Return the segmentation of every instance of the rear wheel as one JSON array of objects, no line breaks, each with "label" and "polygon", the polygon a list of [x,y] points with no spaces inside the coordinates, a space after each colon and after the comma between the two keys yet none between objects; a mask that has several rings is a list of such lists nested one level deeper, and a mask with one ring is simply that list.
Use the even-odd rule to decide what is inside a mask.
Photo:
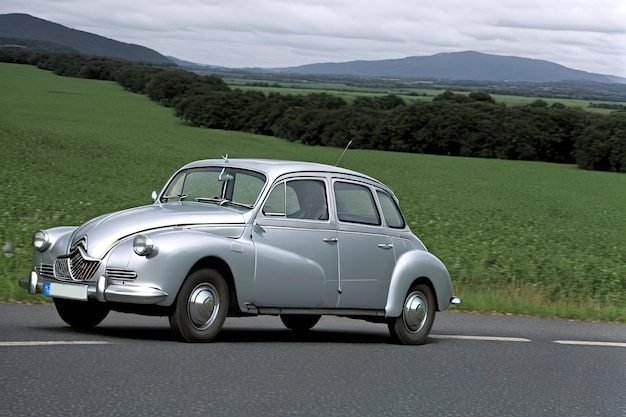
[{"label": "rear wheel", "polygon": [[400,317],[391,320],[388,324],[389,330],[392,337],[396,341],[402,344],[411,344],[415,345],[424,343],[432,327],[435,316],[435,301],[433,292],[429,286],[425,284],[419,284],[412,287],[409,291],[405,299]]},{"label": "rear wheel", "polygon": [[220,273],[213,269],[201,269],[190,274],[181,287],[175,305],[175,309],[169,316],[170,325],[175,333],[183,340],[189,342],[211,342],[221,329],[227,315],[229,307],[229,297],[228,286]]},{"label": "rear wheel", "polygon": [[320,315],[311,315],[281,314],[280,318],[283,324],[289,329],[294,331],[301,332],[309,330],[317,324],[321,317]]},{"label": "rear wheel", "polygon": [[69,325],[76,328],[85,329],[93,328],[102,322],[111,310],[103,303],[96,301],[81,301],[57,298],[53,298],[54,303],[58,313],[62,320]]}]

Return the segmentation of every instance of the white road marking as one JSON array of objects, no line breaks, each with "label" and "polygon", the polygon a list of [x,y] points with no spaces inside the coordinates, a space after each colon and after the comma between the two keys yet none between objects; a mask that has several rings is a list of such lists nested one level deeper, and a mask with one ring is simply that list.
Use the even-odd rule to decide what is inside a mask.
[{"label": "white road marking", "polygon": [[513,337],[505,337],[483,336],[479,336],[457,335],[430,335],[428,336],[437,339],[447,339],[468,340],[491,341],[516,342],[530,342],[530,339]]},{"label": "white road marking", "polygon": [[[17,347],[40,346],[80,345],[102,345],[111,344],[110,342],[102,341],[77,340],[75,341],[0,341],[0,347]],[[531,340],[526,338],[508,337],[484,336],[458,335],[438,335],[432,334],[428,336],[435,339],[475,340],[480,341],[520,342],[531,342]],[[620,347],[626,348],[626,343],[620,342],[581,341],[577,340],[556,340],[551,342],[553,343],[564,345],[591,346]]]},{"label": "white road marking", "polygon": [[83,341],[77,340],[79,341],[0,341],[0,347],[4,346],[7,347],[12,347],[16,346],[20,347],[31,346],[44,346],[67,345],[100,345],[109,344],[109,342],[103,341]]},{"label": "white road marking", "polygon": [[598,346],[619,347],[626,347],[626,343],[618,342],[609,342],[589,341],[567,340],[556,340],[552,342],[554,343],[566,345],[592,346]]}]

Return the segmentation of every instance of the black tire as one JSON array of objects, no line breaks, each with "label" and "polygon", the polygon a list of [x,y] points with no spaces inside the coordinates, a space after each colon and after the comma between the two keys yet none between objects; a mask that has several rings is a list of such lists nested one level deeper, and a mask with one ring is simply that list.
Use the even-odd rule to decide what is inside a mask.
[{"label": "black tire", "polygon": [[425,284],[419,284],[412,287],[407,294],[403,303],[402,314],[397,318],[391,319],[388,324],[390,334],[395,341],[402,344],[413,345],[418,345],[425,342],[434,322],[436,306],[433,292],[429,286]]},{"label": "black tire", "polygon": [[320,315],[313,315],[281,314],[280,318],[282,322],[287,328],[296,332],[303,332],[309,330],[317,324],[321,317]]},{"label": "black tire", "polygon": [[89,329],[94,327],[101,323],[106,318],[110,311],[106,304],[96,301],[81,301],[57,298],[53,298],[55,306],[59,315],[64,322],[73,327],[81,329]]},{"label": "black tire", "polygon": [[202,269],[194,272],[187,277],[179,291],[174,310],[169,316],[169,320],[172,330],[183,340],[187,342],[209,342],[213,340],[222,328],[229,309],[229,294],[228,287],[223,277],[218,271],[211,269]]}]

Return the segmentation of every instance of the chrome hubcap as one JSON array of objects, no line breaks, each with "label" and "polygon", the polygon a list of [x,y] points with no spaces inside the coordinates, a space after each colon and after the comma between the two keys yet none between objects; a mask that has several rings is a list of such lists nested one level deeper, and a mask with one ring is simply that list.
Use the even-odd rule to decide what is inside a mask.
[{"label": "chrome hubcap", "polygon": [[429,312],[428,311],[428,306],[425,295],[421,292],[417,291],[408,295],[405,302],[403,310],[403,318],[406,328],[412,333],[418,332],[423,328],[427,321]]},{"label": "chrome hubcap", "polygon": [[202,330],[211,326],[215,319],[219,310],[220,303],[219,294],[216,288],[212,284],[204,283],[195,287],[191,293],[188,300],[188,315],[191,322],[197,329]]}]

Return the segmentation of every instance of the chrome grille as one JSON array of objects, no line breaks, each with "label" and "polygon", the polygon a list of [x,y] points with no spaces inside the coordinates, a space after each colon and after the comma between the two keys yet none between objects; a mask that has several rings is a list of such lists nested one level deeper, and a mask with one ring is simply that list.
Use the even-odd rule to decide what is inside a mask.
[{"label": "chrome grille", "polygon": [[50,264],[44,264],[42,263],[39,268],[40,275],[43,277],[48,278],[54,278],[54,266]]},{"label": "chrome grille", "polygon": [[90,279],[95,273],[98,268],[100,261],[96,259],[91,259],[85,254],[81,245],[73,248],[69,254],[57,257],[54,266],[54,276],[59,279],[85,281]]},{"label": "chrome grille", "polygon": [[106,275],[108,278],[115,279],[129,280],[133,280],[137,277],[137,273],[134,271],[127,270],[123,269],[113,268],[107,268],[106,271]]}]

